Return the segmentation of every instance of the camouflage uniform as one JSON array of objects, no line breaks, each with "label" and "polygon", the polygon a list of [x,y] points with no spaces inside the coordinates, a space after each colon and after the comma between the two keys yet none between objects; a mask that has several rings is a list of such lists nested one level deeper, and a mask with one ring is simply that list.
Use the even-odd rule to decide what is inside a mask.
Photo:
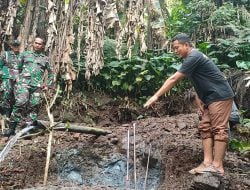
[{"label": "camouflage uniform", "polygon": [[[48,57],[43,54],[30,51],[26,51],[20,55],[20,62],[22,65],[22,70],[19,77],[16,87],[14,91],[15,99],[15,104],[12,111],[10,119],[12,122],[19,123],[22,118],[26,122],[33,122],[37,120],[37,115],[39,106],[43,97],[42,90],[44,86],[48,87],[53,85],[54,75],[52,69],[48,60]],[[46,69],[48,73],[46,83],[44,83],[45,79],[45,73]]]},{"label": "camouflage uniform", "polygon": [[20,71],[20,67],[21,67],[19,59],[19,54],[16,54],[12,51],[6,51],[4,52],[3,52],[0,58],[0,67],[1,87],[0,85],[1,96],[2,100],[0,105],[2,109],[1,111],[4,116],[4,114],[9,117],[10,112],[14,103],[14,96],[13,91],[15,82]]}]

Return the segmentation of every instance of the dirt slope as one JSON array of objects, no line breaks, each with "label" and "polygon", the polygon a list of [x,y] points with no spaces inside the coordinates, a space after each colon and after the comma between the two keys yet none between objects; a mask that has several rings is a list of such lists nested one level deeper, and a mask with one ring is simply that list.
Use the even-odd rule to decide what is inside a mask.
[{"label": "dirt slope", "polygon": [[[127,187],[134,188],[134,141],[133,124],[135,124],[136,133],[135,137],[136,157],[136,185],[137,189],[144,189],[147,163],[149,157],[149,163],[146,189],[177,189],[192,189],[194,184],[193,179],[194,177],[187,172],[202,161],[202,154],[200,140],[197,131],[198,118],[197,114],[181,114],[172,117],[164,116],[159,118],[153,117],[139,120],[130,123],[107,125],[103,128],[111,130],[113,133],[106,136],[99,136],[62,132],[55,132],[54,136],[53,149],[48,183],[51,189],[124,189]],[[0,163],[0,178],[1,189],[19,189],[30,188],[37,189],[42,186],[46,154],[48,135],[44,135],[30,140],[20,140],[15,147],[11,151],[4,162]],[[227,189],[237,190],[250,189],[250,179],[249,175],[250,167],[249,159],[240,156],[228,150],[225,163]],[[130,148],[129,171],[130,181],[126,181],[127,171],[127,139],[128,129],[130,129]]]}]

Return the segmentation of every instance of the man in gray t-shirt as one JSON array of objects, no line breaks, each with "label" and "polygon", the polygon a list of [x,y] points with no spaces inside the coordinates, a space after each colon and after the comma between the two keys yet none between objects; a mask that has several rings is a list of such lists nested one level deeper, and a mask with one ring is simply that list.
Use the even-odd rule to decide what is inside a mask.
[{"label": "man in gray t-shirt", "polygon": [[205,55],[197,50],[192,48],[190,52],[187,57],[185,57],[182,65],[180,69],[179,68],[179,72],[184,74],[186,76],[191,80],[198,95],[201,100],[207,105],[211,104],[212,102],[230,99],[230,98],[234,97],[234,94],[229,84],[225,78],[216,65]]},{"label": "man in gray t-shirt", "polygon": [[148,108],[154,104],[159,98],[161,96],[169,91],[179,81],[186,77],[190,79],[200,100],[199,108],[202,114],[202,119],[198,128],[201,135],[204,154],[203,162],[197,167],[189,171],[192,174],[198,174],[208,172],[216,173],[220,175],[224,175],[224,169],[223,162],[229,137],[228,130],[228,122],[232,106],[234,94],[230,86],[216,65],[202,53],[192,47],[189,37],[185,34],[179,34],[173,38],[173,48],[176,54],[183,59],[183,63],[181,67],[177,72],[167,79],[160,89],[145,103],[144,107]]}]

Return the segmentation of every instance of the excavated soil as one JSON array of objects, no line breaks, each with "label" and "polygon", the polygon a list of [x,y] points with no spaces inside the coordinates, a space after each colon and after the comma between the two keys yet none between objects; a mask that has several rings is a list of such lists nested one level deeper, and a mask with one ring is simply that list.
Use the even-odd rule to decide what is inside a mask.
[{"label": "excavated soil", "polygon": [[[68,102],[59,108],[54,108],[54,116],[58,121],[79,122],[112,131],[112,133],[107,135],[95,135],[54,131],[52,147],[52,153],[49,170],[48,185],[43,187],[44,172],[48,139],[48,134],[36,137],[30,140],[20,139],[7,156],[5,160],[0,163],[0,190],[19,189],[91,189],[95,190],[129,189],[168,190],[195,189],[206,189],[203,187],[197,187],[197,176],[190,175],[188,171],[202,162],[202,153],[200,136],[197,131],[198,119],[198,115],[190,109],[183,109],[187,105],[177,101],[170,104],[165,102],[157,104],[155,110],[148,110],[128,104],[119,104],[112,99],[100,96],[92,99],[92,101],[82,101],[74,104]],[[219,189],[244,190],[250,189],[250,164],[248,156],[243,156],[228,149],[225,160],[226,175],[222,180],[224,185]],[[1,138],[1,149],[5,146],[6,139]],[[185,110],[193,112],[185,114]],[[43,112],[41,118],[46,119]],[[128,145],[128,135],[130,143]]]}]

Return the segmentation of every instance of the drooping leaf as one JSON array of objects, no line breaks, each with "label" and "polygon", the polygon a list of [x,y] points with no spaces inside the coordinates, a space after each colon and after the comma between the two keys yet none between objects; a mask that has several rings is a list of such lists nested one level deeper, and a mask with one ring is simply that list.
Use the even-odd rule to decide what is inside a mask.
[{"label": "drooping leaf", "polygon": [[236,63],[237,67],[241,69],[248,70],[250,69],[250,61],[241,61],[240,60],[236,61]]},{"label": "drooping leaf", "polygon": [[238,54],[240,53],[236,52],[232,51],[234,52],[230,52],[227,56],[231,58],[235,58],[236,57],[240,55]]}]

